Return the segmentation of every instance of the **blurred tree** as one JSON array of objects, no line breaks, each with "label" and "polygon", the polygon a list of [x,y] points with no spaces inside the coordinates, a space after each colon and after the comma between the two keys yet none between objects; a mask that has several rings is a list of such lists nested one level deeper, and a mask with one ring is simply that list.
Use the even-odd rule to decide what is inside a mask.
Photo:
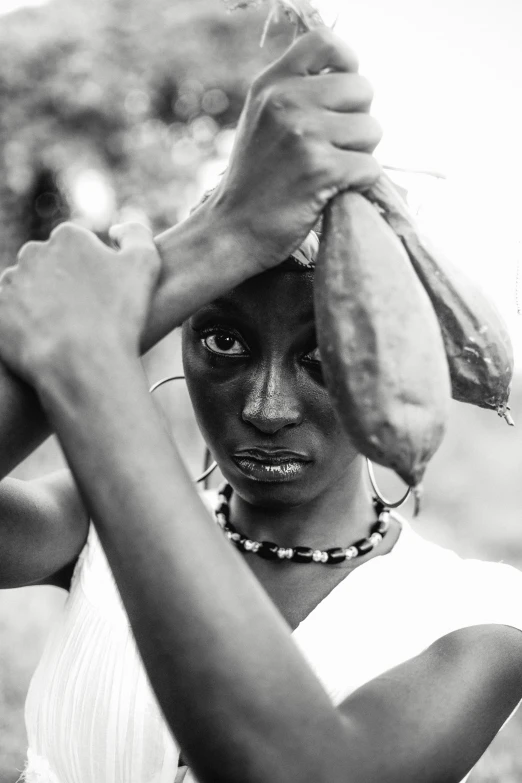
[{"label": "blurred tree", "polygon": [[178,221],[203,190],[203,178],[211,172],[204,164],[226,159],[234,127],[253,76],[287,44],[292,31],[283,24],[275,27],[264,49],[259,47],[265,12],[228,13],[220,0],[114,0],[56,0],[41,8],[24,10],[1,19],[0,40],[0,268],[12,263],[18,247],[28,239],[45,239],[56,224],[71,216],[103,235],[112,221],[134,217],[146,218],[157,231]]}]

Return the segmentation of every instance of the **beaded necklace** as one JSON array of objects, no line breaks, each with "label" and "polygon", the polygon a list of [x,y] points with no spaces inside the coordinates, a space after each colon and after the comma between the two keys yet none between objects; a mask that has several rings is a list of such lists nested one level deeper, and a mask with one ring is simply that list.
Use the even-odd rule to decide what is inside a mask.
[{"label": "beaded necklace", "polygon": [[254,541],[241,534],[229,520],[229,503],[233,490],[229,483],[224,483],[219,489],[218,504],[214,512],[216,521],[223,530],[230,541],[241,551],[253,553],[265,559],[273,560],[277,559],[303,563],[337,564],[357,558],[367,554],[377,547],[382,541],[389,529],[390,521],[390,509],[373,497],[373,505],[378,517],[372,528],[370,536],[360,540],[347,547],[336,547],[323,550],[303,546],[289,547],[282,547],[270,541]]}]

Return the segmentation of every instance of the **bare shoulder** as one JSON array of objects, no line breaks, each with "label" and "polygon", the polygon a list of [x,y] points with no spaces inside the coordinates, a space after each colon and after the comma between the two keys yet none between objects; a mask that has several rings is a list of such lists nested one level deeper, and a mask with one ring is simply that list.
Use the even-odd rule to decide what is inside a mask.
[{"label": "bare shoulder", "polygon": [[69,470],[63,470],[29,481],[6,478],[0,484],[0,536],[2,543],[0,550],[0,587],[13,587],[31,584],[53,584],[67,588],[74,565],[87,537],[89,520],[73,478]]},{"label": "bare shoulder", "polygon": [[[475,764],[522,699],[522,632],[516,628],[503,625],[487,624],[458,629],[437,640],[419,655],[391,669],[360,688],[344,701],[340,709],[360,739],[359,748],[368,755],[360,758],[360,764],[368,768],[368,780],[386,768],[389,781],[436,783],[443,781],[460,781]],[[379,737],[377,754],[374,745],[365,747],[365,736]]]},{"label": "bare shoulder", "polygon": [[488,698],[493,702],[502,703],[506,695],[505,688],[510,686],[510,700],[513,695],[517,702],[522,698],[522,630],[512,626],[497,624],[484,624],[459,629],[439,639],[424,653],[428,670],[432,668],[435,674],[440,673],[445,675],[443,681],[451,682],[458,692],[466,694],[466,700],[468,704],[474,700],[479,684],[482,691],[479,699]]}]

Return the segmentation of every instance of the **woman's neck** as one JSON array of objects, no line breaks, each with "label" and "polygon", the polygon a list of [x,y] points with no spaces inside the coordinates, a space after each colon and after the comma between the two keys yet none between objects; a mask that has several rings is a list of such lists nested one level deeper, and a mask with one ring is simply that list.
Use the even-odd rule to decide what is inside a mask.
[{"label": "woman's neck", "polygon": [[322,493],[311,500],[300,505],[275,508],[269,508],[251,505],[234,492],[230,502],[230,518],[239,531],[253,540],[270,540],[282,546],[307,546],[322,549],[338,546],[348,546],[352,543],[369,535],[376,518],[370,494],[363,479],[364,460],[357,458],[341,478],[329,485]]}]

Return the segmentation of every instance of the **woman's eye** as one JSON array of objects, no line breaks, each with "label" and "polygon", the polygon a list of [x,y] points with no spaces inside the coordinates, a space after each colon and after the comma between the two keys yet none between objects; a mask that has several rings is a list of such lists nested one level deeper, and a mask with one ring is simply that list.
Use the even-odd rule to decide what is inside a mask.
[{"label": "woman's eye", "polygon": [[232,334],[225,332],[216,332],[208,334],[201,339],[206,348],[212,352],[222,355],[242,356],[247,354],[246,350],[243,344]]},{"label": "woman's eye", "polygon": [[317,346],[314,350],[305,355],[304,359],[308,361],[321,362],[321,357],[320,352],[318,347]]}]

